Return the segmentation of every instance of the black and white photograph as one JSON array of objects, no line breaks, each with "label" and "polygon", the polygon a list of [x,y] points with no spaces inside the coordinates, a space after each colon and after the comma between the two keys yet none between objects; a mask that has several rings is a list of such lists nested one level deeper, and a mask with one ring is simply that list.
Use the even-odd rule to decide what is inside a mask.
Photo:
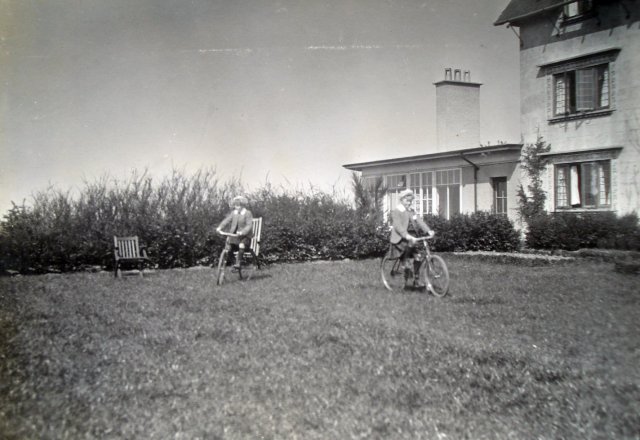
[{"label": "black and white photograph", "polygon": [[0,0],[0,439],[243,439],[640,440],[640,0]]}]

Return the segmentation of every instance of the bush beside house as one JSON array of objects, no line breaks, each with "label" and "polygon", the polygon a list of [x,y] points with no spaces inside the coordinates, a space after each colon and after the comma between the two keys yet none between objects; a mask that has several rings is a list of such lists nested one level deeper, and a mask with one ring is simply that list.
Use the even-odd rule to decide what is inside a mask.
[{"label": "bush beside house", "polygon": [[[221,185],[214,172],[205,170],[188,177],[176,171],[171,176],[156,183],[144,173],[135,173],[126,182],[103,179],[85,185],[77,198],[68,193],[52,189],[35,194],[32,205],[14,205],[0,223],[0,272],[37,273],[80,270],[96,266],[110,268],[113,263],[113,235],[138,235],[154,264],[160,268],[188,267],[213,264],[225,241],[215,234],[215,228],[230,208],[228,202],[236,193],[243,192],[241,184],[234,180]],[[383,255],[388,246],[388,229],[377,216],[365,211],[344,197],[311,189],[306,192],[279,190],[267,185],[249,194],[250,208],[255,216],[263,217],[261,253],[267,262],[283,262],[369,258]],[[518,233],[506,218],[483,213],[456,216],[448,222],[435,216],[425,219],[439,232],[433,246],[438,251],[461,250],[511,250],[516,249]]]},{"label": "bush beside house", "polygon": [[[157,183],[143,173],[135,173],[125,182],[103,179],[85,185],[77,198],[68,193],[50,189],[36,194],[31,205],[14,205],[0,222],[0,273],[37,273],[80,270],[98,267],[110,268],[113,263],[113,235],[138,235],[154,264],[159,268],[187,267],[213,264],[225,241],[215,234],[215,228],[230,209],[228,201],[243,190],[239,181],[220,183],[214,172],[205,170],[189,176],[177,171]],[[388,247],[388,228],[377,215],[356,202],[355,207],[348,198],[311,189],[307,191],[288,191],[266,186],[249,194],[250,208],[256,216],[264,217],[261,253],[266,262],[284,262],[370,258],[382,256]],[[555,215],[541,214],[530,220],[526,241],[527,247],[541,249],[574,249],[599,247],[640,250],[640,229],[635,215],[618,218],[613,214],[587,215]],[[520,248],[520,234],[506,217],[483,212],[453,216],[449,221],[437,216],[426,216],[425,221],[438,232],[433,242],[433,249],[440,252],[488,251],[513,252]]]},{"label": "bush beside house", "polygon": [[601,248],[627,250],[640,250],[640,229],[637,215],[631,214],[619,217],[610,212],[600,212],[596,213],[558,213],[539,215],[529,221],[529,227],[526,237],[526,243],[528,247],[536,249],[561,249],[571,251],[586,248]]}]

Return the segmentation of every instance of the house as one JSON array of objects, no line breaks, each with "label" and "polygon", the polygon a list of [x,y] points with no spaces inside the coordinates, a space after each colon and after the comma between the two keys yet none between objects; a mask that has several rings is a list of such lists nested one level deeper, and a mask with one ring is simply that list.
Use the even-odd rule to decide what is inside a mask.
[{"label": "house", "polygon": [[511,26],[520,42],[521,123],[522,137],[524,144],[535,143],[539,135],[550,145],[550,152],[543,154],[548,163],[542,179],[547,198],[545,209],[549,212],[581,212],[610,211],[621,215],[639,211],[640,204],[640,3],[636,0],[511,0],[494,24]]},{"label": "house", "polygon": [[470,72],[446,68],[444,80],[435,83],[436,91],[437,144],[433,152],[417,156],[401,157],[342,165],[347,169],[360,172],[363,179],[373,185],[378,178],[382,178],[387,189],[384,204],[386,213],[398,203],[397,195],[405,188],[411,188],[416,195],[414,209],[420,214],[436,214],[448,218],[457,213],[469,213],[481,210],[506,215],[515,220],[517,216],[516,194],[520,181],[519,161],[522,144],[503,144],[480,147],[480,113],[479,100],[481,84],[472,82]]}]

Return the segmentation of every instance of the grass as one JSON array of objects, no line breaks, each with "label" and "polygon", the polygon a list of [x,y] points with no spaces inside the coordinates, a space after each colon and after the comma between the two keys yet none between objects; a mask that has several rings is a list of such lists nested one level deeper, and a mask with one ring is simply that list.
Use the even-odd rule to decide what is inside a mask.
[{"label": "grass", "polygon": [[582,261],[555,266],[525,267],[446,255],[452,277],[451,295],[440,300],[422,293],[393,294],[382,289],[376,260],[271,266],[248,282],[215,286],[213,270],[166,270],[141,278],[114,279],[109,273],[0,278],[0,437],[10,439],[35,438],[179,438],[191,439],[280,438],[587,439],[640,439],[640,351],[638,346],[640,303],[637,276],[614,272],[612,264]]}]

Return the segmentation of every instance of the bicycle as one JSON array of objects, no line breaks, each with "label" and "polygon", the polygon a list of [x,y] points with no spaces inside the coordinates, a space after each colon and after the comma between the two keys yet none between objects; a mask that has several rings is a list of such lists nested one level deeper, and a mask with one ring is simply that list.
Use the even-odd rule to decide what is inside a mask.
[{"label": "bicycle", "polygon": [[237,234],[224,232],[220,231],[219,234],[227,237],[225,245],[218,259],[217,274],[216,281],[217,285],[222,285],[224,282],[226,277],[226,273],[236,273],[240,281],[250,280],[256,269],[260,269],[260,261],[252,248],[245,249],[240,267],[233,267],[230,271],[230,267],[232,264],[232,256],[234,260],[238,251],[231,251],[229,244],[229,238],[238,236]]},{"label": "bicycle", "polygon": [[411,273],[403,268],[400,257],[392,257],[393,254],[391,246],[387,253],[383,258],[381,264],[381,272],[382,280],[386,288],[390,291],[396,291],[404,289],[407,284],[411,285],[413,280],[414,287],[421,279],[425,286],[431,286],[430,292],[437,297],[444,297],[448,292],[450,279],[448,269],[444,260],[438,255],[432,253],[427,241],[431,237],[419,237],[416,241],[422,242],[424,247],[418,251],[413,260],[420,263],[418,270],[411,281]]}]

